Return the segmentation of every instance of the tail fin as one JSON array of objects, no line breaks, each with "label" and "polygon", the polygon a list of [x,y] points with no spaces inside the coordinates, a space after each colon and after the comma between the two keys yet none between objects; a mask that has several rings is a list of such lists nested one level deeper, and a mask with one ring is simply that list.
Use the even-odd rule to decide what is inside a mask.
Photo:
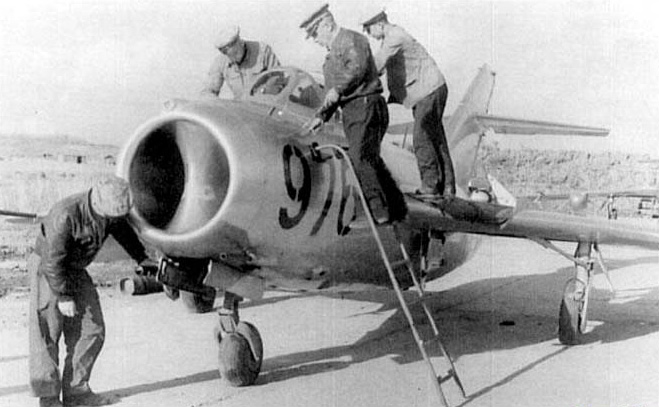
[{"label": "tail fin", "polygon": [[482,136],[487,132],[530,135],[534,134],[557,135],[608,136],[609,130],[604,128],[579,126],[560,123],[509,118],[489,115],[488,111],[495,83],[495,74],[486,63],[480,69],[477,75],[470,85],[464,97],[453,115],[447,119],[445,124],[446,132],[455,172],[457,185],[464,188],[471,179],[477,176],[476,160]]},{"label": "tail fin", "polygon": [[488,111],[494,87],[495,74],[486,63],[479,70],[478,74],[472,82],[456,110],[447,120],[445,126],[447,139],[454,167],[457,185],[464,189],[470,179],[475,176],[475,164],[482,133],[482,127],[473,119],[479,115],[485,115]]},{"label": "tail fin", "polygon": [[[483,65],[469,87],[459,106],[451,116],[444,116],[444,125],[454,168],[456,180],[456,186],[464,191],[468,190],[468,181],[475,177],[475,162],[483,129],[475,119],[486,114],[488,110],[494,86],[494,74],[488,65]],[[382,154],[388,165],[397,175],[397,180],[403,190],[416,190],[419,185],[419,175],[413,163],[407,163],[407,168],[395,163],[401,159],[386,159],[391,154],[387,147],[383,147]],[[407,148],[406,143],[407,136],[413,132],[414,122],[403,122],[390,125],[388,129],[388,135],[398,138],[393,143],[400,147]],[[408,160],[414,160],[414,155],[409,155]]]},{"label": "tail fin", "polygon": [[[608,129],[593,127],[578,126],[553,122],[535,121],[494,116],[488,114],[495,83],[495,74],[486,63],[481,68],[467,90],[463,98],[453,114],[449,117],[445,116],[444,124],[450,153],[452,158],[456,180],[456,186],[465,191],[469,191],[469,181],[484,178],[484,172],[477,162],[478,152],[483,135],[487,132],[514,134],[526,134],[604,136],[608,135]],[[402,123],[389,126],[389,134],[406,135],[412,131],[412,123]]]}]

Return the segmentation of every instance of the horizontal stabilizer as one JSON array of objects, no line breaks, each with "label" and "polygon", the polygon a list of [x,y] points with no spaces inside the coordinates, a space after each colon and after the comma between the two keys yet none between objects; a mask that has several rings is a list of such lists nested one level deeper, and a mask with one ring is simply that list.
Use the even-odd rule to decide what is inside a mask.
[{"label": "horizontal stabilizer", "polygon": [[567,193],[547,194],[540,192],[534,195],[527,195],[518,198],[540,201],[543,200],[563,200],[570,199],[577,194],[581,195],[585,195],[589,197],[610,198],[659,198],[659,190],[655,189],[641,189],[637,190],[605,191],[591,191]]},{"label": "horizontal stabilizer", "polygon": [[597,136],[601,137],[609,135],[609,130],[604,128],[580,126],[559,123],[518,119],[489,115],[475,115],[474,120],[484,129],[492,129],[495,133],[504,134],[533,135],[537,134],[552,135],[566,135]]}]

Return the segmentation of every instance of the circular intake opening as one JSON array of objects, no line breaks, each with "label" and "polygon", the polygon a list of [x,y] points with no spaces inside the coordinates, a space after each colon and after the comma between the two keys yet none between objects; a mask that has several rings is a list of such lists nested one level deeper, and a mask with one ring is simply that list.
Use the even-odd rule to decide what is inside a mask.
[{"label": "circular intake opening", "polygon": [[206,225],[219,210],[227,195],[230,178],[228,159],[226,153],[214,135],[201,124],[188,120],[179,119],[166,122],[151,130],[141,139],[130,162],[129,177],[136,211],[152,226],[173,234],[190,232]]}]

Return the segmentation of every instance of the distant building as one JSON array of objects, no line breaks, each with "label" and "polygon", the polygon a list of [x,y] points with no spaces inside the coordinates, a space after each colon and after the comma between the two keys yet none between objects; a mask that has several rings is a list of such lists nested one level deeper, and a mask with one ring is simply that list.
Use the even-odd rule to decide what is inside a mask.
[{"label": "distant building", "polygon": [[116,158],[112,155],[107,155],[104,157],[104,161],[106,165],[111,166],[115,166],[116,164]]},{"label": "distant building", "polygon": [[74,163],[81,164],[85,164],[89,161],[88,160],[87,156],[82,155],[70,154],[59,154],[58,157],[58,161],[61,162]]}]

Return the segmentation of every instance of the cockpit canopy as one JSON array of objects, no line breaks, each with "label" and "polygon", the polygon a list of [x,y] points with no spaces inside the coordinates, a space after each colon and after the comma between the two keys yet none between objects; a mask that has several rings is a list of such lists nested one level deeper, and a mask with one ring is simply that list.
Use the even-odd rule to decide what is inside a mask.
[{"label": "cockpit canopy", "polygon": [[247,100],[282,106],[289,104],[296,105],[303,108],[316,110],[322,103],[324,96],[324,89],[308,73],[297,68],[289,67],[284,67],[264,72],[255,80],[251,86],[249,91],[244,98]]}]

